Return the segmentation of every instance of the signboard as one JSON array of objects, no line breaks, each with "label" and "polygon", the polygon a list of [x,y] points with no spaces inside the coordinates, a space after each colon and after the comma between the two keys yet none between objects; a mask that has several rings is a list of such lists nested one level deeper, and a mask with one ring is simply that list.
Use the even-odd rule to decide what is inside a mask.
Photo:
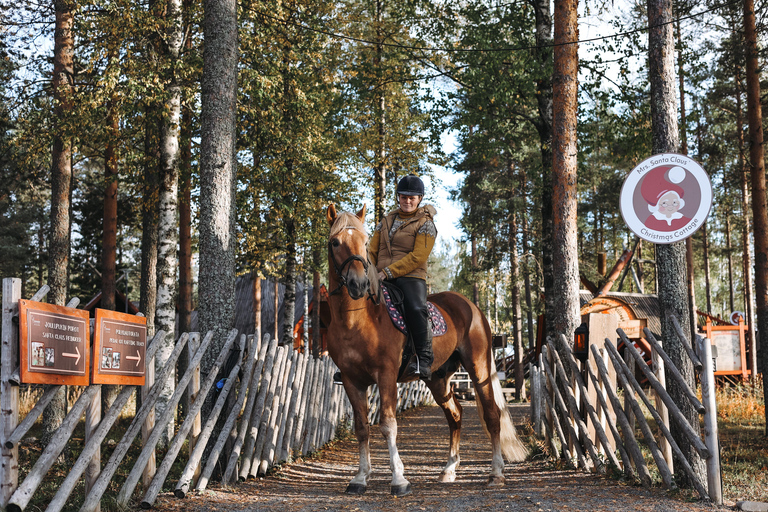
[{"label": "signboard", "polygon": [[722,331],[712,333],[711,344],[717,347],[716,366],[716,371],[723,372],[731,372],[740,373],[742,369],[742,363],[740,337],[738,331]]},{"label": "signboard", "polygon": [[93,348],[94,361],[92,373],[92,384],[145,385],[146,323],[146,318],[119,312],[96,309]]},{"label": "signboard", "polygon": [[658,244],[669,244],[686,239],[702,227],[711,209],[713,196],[711,183],[708,176],[698,163],[686,156],[678,154],[667,153],[655,155],[638,164],[628,175],[623,185],[620,197],[620,211],[627,225],[640,238]]},{"label": "signboard", "polygon": [[20,320],[20,377],[22,383],[78,385],[89,386],[89,376],[88,372],[90,357],[89,334],[89,311],[24,300],[19,300]]}]

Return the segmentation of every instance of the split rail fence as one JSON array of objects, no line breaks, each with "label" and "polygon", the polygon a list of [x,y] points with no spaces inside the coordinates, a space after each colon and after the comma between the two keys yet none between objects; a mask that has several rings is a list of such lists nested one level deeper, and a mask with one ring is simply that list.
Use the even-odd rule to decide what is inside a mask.
[{"label": "split rail fence", "polygon": [[[582,364],[576,359],[565,337],[561,335],[558,350],[551,339],[547,341],[536,365],[531,365],[532,422],[536,433],[544,436],[549,452],[573,460],[581,469],[605,473],[607,462],[620,470],[630,479],[639,479],[644,486],[651,486],[651,477],[636,436],[635,425],[639,426],[643,438],[652,456],[664,485],[670,489],[675,487],[674,474],[683,470],[701,498],[722,504],[722,491],[712,350],[708,339],[696,336],[696,350],[681,329],[676,318],[671,316],[676,332],[701,382],[701,402],[664,351],[662,345],[646,327],[644,332],[653,349],[653,364],[649,366],[621,328],[617,331],[626,348],[624,360],[611,339],[605,338],[603,349],[592,343],[590,359]],[[696,411],[704,417],[703,441],[665,390],[666,372],[674,379]],[[669,417],[706,464],[707,483],[701,482],[670,432]],[[659,432],[655,437],[641,407],[641,402],[653,418]],[[651,388],[645,390],[637,380],[635,368],[639,369]],[[615,381],[623,390],[623,402],[619,395]]]},{"label": "split rail fence", "polygon": [[[353,412],[342,387],[333,384],[332,376],[336,368],[329,357],[317,358],[279,344],[266,333],[261,340],[230,331],[220,351],[215,354],[212,331],[201,338],[200,333],[184,333],[180,335],[169,358],[154,376],[154,356],[165,333],[157,332],[146,349],[146,384],[142,386],[124,386],[112,406],[101,415],[101,385],[91,385],[84,388],[59,428],[23,480],[19,481],[19,445],[61,386],[47,386],[41,398],[24,418],[19,419],[19,362],[18,303],[21,297],[20,279],[3,279],[2,342],[0,377],[0,504],[5,511],[24,511],[43,480],[70,441],[74,430],[85,414],[86,435],[82,451],[45,510],[55,512],[82,500],[70,496],[81,478],[85,478],[85,496],[79,512],[97,511],[105,498],[125,507],[139,495],[141,508],[152,507],[185,443],[189,444],[189,457],[175,488],[174,495],[181,499],[193,490],[203,491],[214,476],[227,486],[264,474],[275,465],[318,449],[334,438],[340,422],[348,422]],[[137,388],[143,399],[130,424],[106,463],[102,465],[100,451],[101,445]],[[178,403],[186,392],[190,398],[190,408],[158,465],[155,459],[157,442],[175,414]],[[175,390],[164,411],[154,411],[163,384],[174,375],[173,369],[185,345],[189,348],[190,362],[184,375],[179,375]],[[431,396],[423,382],[399,385],[398,412],[431,401]],[[115,497],[107,494],[108,486],[141,431],[141,451]],[[378,390],[374,387],[369,390],[370,423],[378,422],[379,408]],[[218,371],[230,360],[236,360],[221,388],[214,387]],[[215,405],[203,425],[200,412],[207,395],[216,394]],[[216,358],[208,374],[201,383],[200,365],[203,357]],[[220,416],[225,425],[216,439],[211,435]],[[41,302],[49,290],[45,285],[31,300]],[[200,464],[207,446],[209,454],[206,465]],[[73,299],[67,306],[77,307],[79,300]]]}]

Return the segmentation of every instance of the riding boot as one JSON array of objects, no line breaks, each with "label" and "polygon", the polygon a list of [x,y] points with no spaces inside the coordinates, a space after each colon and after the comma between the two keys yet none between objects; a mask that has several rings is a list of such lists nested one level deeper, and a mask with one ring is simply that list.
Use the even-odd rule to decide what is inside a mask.
[{"label": "riding boot", "polygon": [[426,302],[426,283],[423,279],[402,277],[397,279],[395,283],[403,292],[403,302],[406,326],[413,340],[417,358],[417,362],[412,363],[407,370],[408,375],[418,373],[421,379],[427,380],[431,379],[431,368],[433,361],[431,326],[429,324],[429,314]]}]

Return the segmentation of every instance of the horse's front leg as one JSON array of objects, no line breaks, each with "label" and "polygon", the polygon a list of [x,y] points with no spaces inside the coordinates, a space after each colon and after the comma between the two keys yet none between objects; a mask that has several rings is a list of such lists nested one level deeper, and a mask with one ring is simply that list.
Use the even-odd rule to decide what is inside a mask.
[{"label": "horse's front leg", "polygon": [[349,494],[364,494],[367,488],[367,479],[371,471],[369,434],[367,387],[360,389],[345,380],[344,385],[351,404],[353,409],[355,434],[358,442],[359,452],[359,468],[357,474],[350,482],[345,492]]},{"label": "horse's front leg", "polygon": [[380,424],[382,433],[387,443],[390,460],[390,467],[392,472],[391,489],[391,493],[396,496],[403,496],[411,493],[411,487],[410,483],[404,476],[404,467],[399,455],[396,443],[397,433],[396,411],[397,401],[397,384],[394,377],[391,381],[387,378],[385,382],[379,382],[379,386],[381,403],[381,420]]}]

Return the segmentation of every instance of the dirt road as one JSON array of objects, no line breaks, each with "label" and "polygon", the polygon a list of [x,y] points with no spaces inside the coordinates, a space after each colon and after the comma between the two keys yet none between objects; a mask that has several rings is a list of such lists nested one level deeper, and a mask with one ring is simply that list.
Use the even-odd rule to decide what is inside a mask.
[{"label": "dirt road", "polygon": [[[357,468],[357,449],[355,440],[343,440],[314,457],[285,466],[273,475],[263,479],[243,483],[231,488],[223,488],[212,484],[206,492],[179,500],[170,493],[162,494],[155,505],[158,510],[181,510],[195,512],[279,511],[283,512],[343,510],[372,512],[419,511],[461,512],[474,510],[547,511],[601,511],[612,512],[635,511],[710,511],[718,508],[703,503],[682,501],[666,494],[663,489],[648,489],[625,485],[615,481],[580,472],[556,469],[545,460],[506,465],[506,484],[503,488],[485,489],[490,463],[490,443],[480,425],[474,403],[465,402],[461,452],[462,460],[455,483],[445,484],[436,481],[447,455],[448,429],[439,407],[425,407],[408,411],[399,417],[398,444],[406,475],[413,487],[413,494],[396,499],[389,494],[390,476],[386,446],[377,426],[372,427],[372,463],[374,468],[366,495],[350,497],[343,492]],[[510,407],[517,425],[524,421],[528,408],[522,404]]]}]

